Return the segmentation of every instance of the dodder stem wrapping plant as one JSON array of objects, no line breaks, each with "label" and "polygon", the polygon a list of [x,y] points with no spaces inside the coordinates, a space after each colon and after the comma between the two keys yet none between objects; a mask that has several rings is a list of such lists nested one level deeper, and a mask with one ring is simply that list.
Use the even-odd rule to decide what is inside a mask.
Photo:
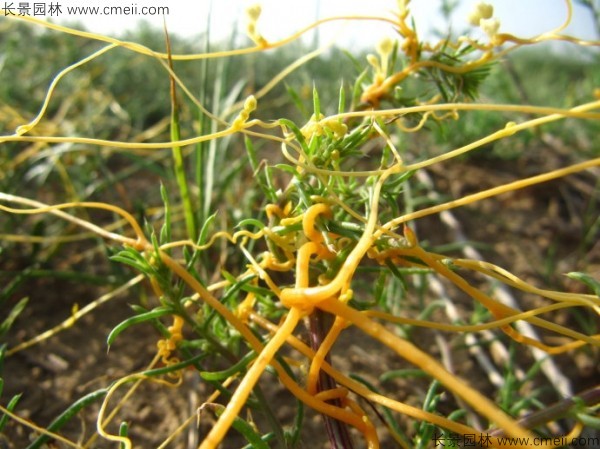
[{"label": "dodder stem wrapping plant", "polygon": [[[134,267],[148,283],[154,296],[133,307],[135,314],[111,330],[107,344],[127,338],[129,327],[150,322],[159,333],[156,355],[146,369],[123,377],[76,402],[45,429],[19,416],[18,397],[3,407],[2,429],[11,420],[35,431],[34,448],[51,438],[66,446],[92,448],[101,437],[123,448],[135,447],[128,430],[136,424],[123,422],[118,433],[108,429],[143,381],[181,388],[186,377],[195,376],[203,387],[201,405],[159,445],[174,447],[183,432],[212,417],[214,424],[199,436],[198,448],[209,449],[225,444],[235,431],[256,448],[313,446],[315,435],[303,434],[305,406],[322,415],[330,447],[380,447],[381,438],[400,447],[428,447],[434,428],[448,436],[471,437],[487,447],[529,447],[539,434],[542,447],[559,446],[549,437],[554,420],[570,417],[572,439],[596,421],[597,395],[590,394],[533,426],[518,415],[531,410],[531,403],[512,411],[498,405],[488,392],[482,392],[403,330],[408,327],[430,329],[441,334],[473,336],[484,330],[526,352],[529,348],[546,353],[538,364],[551,364],[555,354],[600,346],[600,336],[554,320],[552,312],[582,309],[596,318],[600,312],[599,283],[584,273],[571,274],[594,290],[593,294],[556,291],[533,286],[496,264],[438,253],[418,238],[413,228],[421,219],[587,170],[598,170],[600,158],[592,158],[449,200],[418,203],[412,193],[418,175],[474,150],[563,120],[594,121],[600,119],[600,93],[589,91],[589,101],[569,108],[478,103],[477,96],[494,63],[519,48],[547,41],[564,41],[575,48],[599,45],[562,34],[571,19],[572,2],[566,1],[568,16],[561,27],[528,40],[504,33],[491,5],[480,2],[467,19],[484,37],[449,37],[433,44],[423,41],[410,21],[409,1],[398,0],[393,17],[337,17],[321,20],[279,42],[270,42],[259,32],[260,6],[248,8],[247,34],[255,45],[237,50],[188,54],[162,53],[139,44],[83,32],[24,16],[9,18],[107,45],[60,71],[52,81],[38,116],[0,139],[6,149],[20,144],[22,165],[43,151],[107,149],[146,158],[170,148],[170,160],[153,160],[173,167],[174,197],[167,186],[159,188],[163,205],[159,232],[116,203],[85,200],[85,193],[76,191],[75,199],[49,205],[38,199],[1,191],[0,206],[3,216],[44,215],[68,221],[67,235],[2,234],[7,246],[2,257],[12,257],[10,241],[61,246],[80,239],[101,238],[113,248],[112,260]],[[178,64],[196,60],[225,61],[253,53],[258,60],[267,50],[284,46],[327,21],[378,21],[390,26],[390,36],[376,47],[352,87],[342,82],[335,115],[326,115],[317,84],[312,91],[312,114],[304,125],[287,118],[257,119],[252,116],[269,113],[260,106],[281,80],[325,49],[301,56],[263,87],[236,103],[237,97],[211,111],[206,96],[197,99],[177,74]],[[60,135],[61,127],[43,126],[56,89],[66,75],[119,48],[157,61],[171,83],[170,141],[149,141],[150,131],[131,141],[85,137],[85,129]],[[431,382],[430,395],[421,406],[398,400],[356,374],[335,367],[348,354],[334,346],[352,328],[365,336],[351,340],[356,347],[368,338],[410,364]],[[466,116],[477,114],[510,114],[505,126],[475,141],[431,157],[413,156],[405,150],[405,137],[431,133],[436,126],[451,129]],[[417,294],[418,284],[435,279],[467,296],[480,319],[441,319],[426,310],[416,319],[401,309],[398,295]],[[243,171],[235,171],[228,182],[218,182],[228,160],[217,154],[223,141],[232,146],[242,136],[252,177],[243,180],[253,199],[232,227],[220,220],[214,198],[236,196],[225,191]],[[51,330],[21,344],[2,348],[6,359],[54,336],[116,295],[143,281],[137,276]],[[270,375],[297,400],[293,422],[282,422],[259,379]],[[95,433],[75,440],[61,435],[60,428],[76,414],[100,400]],[[477,285],[477,278],[537,297],[537,307],[508,304],[491,289]],[[183,139],[186,123],[180,114],[185,104],[199,111],[199,132]],[[440,389],[455,396],[459,409],[449,414],[436,409]],[[26,304],[22,300],[12,309],[1,329],[8,331]],[[120,221],[109,225],[91,219],[99,209],[114,214]],[[280,164],[259,153],[270,144],[280,148]],[[130,390],[114,405],[114,396],[127,385]],[[543,337],[523,331],[523,324],[541,331]],[[251,414],[261,412],[266,422],[255,423]],[[2,372],[3,382],[10,382],[10,372]]]}]

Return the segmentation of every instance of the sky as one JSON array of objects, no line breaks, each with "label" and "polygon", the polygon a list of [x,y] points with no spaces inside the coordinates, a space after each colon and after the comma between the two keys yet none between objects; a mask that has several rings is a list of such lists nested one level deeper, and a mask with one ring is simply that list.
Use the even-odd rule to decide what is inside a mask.
[{"label": "sky", "polygon": [[[396,0],[261,0],[262,14],[258,23],[259,30],[267,40],[274,41],[283,38],[314,21],[315,17],[326,17],[340,15],[372,15],[389,17],[396,5]],[[212,7],[211,33],[216,37],[228,37],[236,24],[244,34],[245,9],[257,1],[241,0],[123,0],[119,1],[107,0],[100,7],[109,6],[128,7],[139,12],[144,7],[169,6],[169,13],[166,19],[170,33],[193,37],[205,30],[208,12]],[[567,10],[565,0],[488,0],[495,8],[494,16],[501,20],[501,32],[508,32],[523,37],[530,37],[553,29],[563,23]],[[144,19],[153,26],[162,28],[162,16],[108,15],[95,14],[89,15],[67,15],[67,7],[91,5],[83,0],[58,0],[63,14],[55,18],[60,23],[81,21],[88,30],[118,37],[123,30],[135,28],[138,21]],[[321,42],[325,43],[334,38],[343,46],[371,47],[385,37],[395,37],[393,29],[382,23],[351,22],[344,25],[339,23],[322,26],[319,30]],[[446,30],[446,25],[438,11],[442,0],[412,0],[410,7],[420,32],[424,33],[435,28]],[[575,3],[573,22],[565,33],[588,39],[596,39],[591,15],[582,7]],[[468,27],[466,18],[476,0],[460,0],[460,5],[452,18],[453,28],[459,31]]]}]

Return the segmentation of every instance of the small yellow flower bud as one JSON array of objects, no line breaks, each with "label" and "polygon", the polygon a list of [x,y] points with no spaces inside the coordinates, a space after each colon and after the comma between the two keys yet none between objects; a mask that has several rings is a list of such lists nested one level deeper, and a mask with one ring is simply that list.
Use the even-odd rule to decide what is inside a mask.
[{"label": "small yellow flower bud", "polygon": [[329,120],[326,122],[326,126],[331,130],[332,130],[336,138],[341,138],[345,136],[348,130],[347,126],[344,124],[336,120]]},{"label": "small yellow flower bud", "polygon": [[379,60],[376,56],[372,54],[368,54],[366,57],[366,58],[370,65],[372,65],[376,70],[380,70],[380,65]]},{"label": "small yellow flower bud", "polygon": [[471,25],[476,26],[480,26],[480,19],[491,19],[494,10],[492,5],[483,2],[479,2],[474,8],[468,16],[468,21]]},{"label": "small yellow flower bud", "polygon": [[249,118],[249,112],[245,109],[241,111],[240,112],[238,116],[239,119],[244,122]]},{"label": "small yellow flower bud", "polygon": [[495,36],[497,34],[500,27],[500,22],[498,19],[494,18],[489,18],[491,19],[481,19],[480,22],[480,26],[483,31],[491,37]]},{"label": "small yellow flower bud", "polygon": [[257,102],[256,98],[252,95],[251,95],[245,100],[244,105],[244,110],[248,112],[249,113],[255,110],[257,106]]},{"label": "small yellow flower bud", "polygon": [[317,279],[319,285],[326,285],[330,283],[331,281],[331,279],[323,273],[324,274],[320,274]]},{"label": "small yellow flower bud", "polygon": [[377,46],[377,51],[380,55],[382,58],[387,56],[392,52],[393,48],[393,41],[389,38],[384,38]]},{"label": "small yellow flower bud", "polygon": [[346,303],[352,299],[353,297],[353,290],[351,289],[347,289],[345,292],[340,294],[339,299],[342,302]]},{"label": "small yellow flower bud", "polygon": [[390,38],[385,38],[377,45],[376,49],[380,57],[380,62],[376,68],[377,75],[384,78],[387,74],[388,68],[388,64],[389,56],[393,49],[393,42]]},{"label": "small yellow flower bud", "polygon": [[262,7],[258,4],[254,4],[246,9],[246,13],[248,17],[251,21],[256,22],[260,16],[262,11]]},{"label": "small yellow flower bud", "polygon": [[485,2],[480,2],[476,7],[480,15],[480,18],[485,19],[489,19],[493,16],[494,10],[493,6],[491,4],[483,3]]},{"label": "small yellow flower bud", "polygon": [[479,26],[479,22],[481,19],[479,12],[477,10],[473,10],[475,11],[470,12],[467,18],[469,24],[473,25],[474,26]]},{"label": "small yellow flower bud", "polygon": [[259,18],[262,11],[261,6],[256,4],[246,9],[246,13],[248,20],[246,27],[247,34],[250,38],[257,46],[262,47],[268,47],[268,43],[257,30],[256,22],[257,22]]}]

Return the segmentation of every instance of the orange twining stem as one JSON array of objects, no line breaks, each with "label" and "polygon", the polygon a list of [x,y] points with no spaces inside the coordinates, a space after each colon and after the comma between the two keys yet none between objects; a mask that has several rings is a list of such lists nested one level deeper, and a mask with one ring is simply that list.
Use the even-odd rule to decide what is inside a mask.
[{"label": "orange twining stem", "polygon": [[411,326],[429,328],[450,332],[478,332],[483,330],[494,329],[519,321],[527,321],[530,317],[556,310],[575,307],[571,304],[558,303],[515,314],[501,319],[495,320],[485,323],[473,325],[462,325],[436,322],[402,317],[379,311],[373,310],[367,310],[362,313],[371,318],[379,319],[398,324],[410,325]]},{"label": "orange twining stem", "polygon": [[343,400],[347,398],[349,392],[346,388],[342,388],[338,387],[339,388],[334,388],[316,393],[314,396],[319,399],[325,401],[339,400]]},{"label": "orange twining stem", "polygon": [[[325,414],[354,427],[364,434],[369,430],[363,420],[353,413],[322,401],[310,395],[292,379],[281,365],[272,359],[272,354],[265,353],[265,348],[260,341],[238,317],[221,303],[209,292],[183,267],[165,253],[160,252],[161,259],[172,271],[183,279],[206,303],[212,307],[239,331],[249,345],[262,357],[271,360],[270,364],[275,368],[281,381],[292,394],[308,406],[320,413]],[[225,436],[239,410],[243,407],[253,385],[249,380],[244,385],[244,389],[237,396],[234,404],[229,407],[201,444],[200,449],[213,449],[217,447]],[[287,340],[293,331],[294,325],[294,320],[299,319],[296,311],[288,323],[288,327],[281,332],[281,337]],[[275,343],[271,346],[271,350],[278,350]]]},{"label": "orange twining stem", "polygon": [[[255,294],[252,292],[248,292],[244,300],[239,304],[235,310],[236,315],[242,322],[247,323],[247,319],[248,315],[253,309],[254,305],[256,301]],[[255,278],[251,281],[252,285],[258,285],[257,279],[259,278]]]},{"label": "orange twining stem", "polygon": [[[471,435],[480,433],[475,429],[466,425],[453,421],[447,419],[442,416],[414,407],[381,395],[374,392],[358,382],[346,376],[324,361],[321,368],[339,384],[370,401],[411,417],[415,419],[431,423],[441,428],[444,428],[461,435]],[[288,336],[288,343],[306,357],[312,360],[315,356],[315,352],[299,339],[293,335]],[[279,326],[269,321],[254,312],[249,315],[251,320],[271,332],[277,332]],[[508,446],[499,442],[496,438],[492,438],[493,447],[504,448],[508,448]],[[513,445],[509,447],[517,447],[524,449],[524,446],[515,446]]]},{"label": "orange twining stem", "polygon": [[328,298],[336,296],[341,290],[349,285],[349,280],[353,277],[354,273],[360,262],[373,243],[373,234],[375,230],[378,214],[378,201],[382,186],[386,179],[392,174],[399,173],[403,168],[399,165],[394,165],[384,171],[378,180],[373,191],[371,208],[365,229],[361,237],[342,265],[337,275],[330,283],[320,286],[301,288],[286,288],[281,290],[280,299],[283,304],[296,304],[309,303],[314,305]]},{"label": "orange twining stem", "polygon": [[570,292],[564,292],[542,289],[526,283],[515,275],[505,269],[491,263],[478,260],[462,259],[452,259],[453,265],[477,271],[500,281],[506,284],[524,291],[530,292],[549,299],[573,305],[587,306],[592,308],[596,307],[600,307],[600,299],[597,295],[587,294],[577,294]]},{"label": "orange twining stem", "polygon": [[[296,288],[304,288],[309,286],[309,273],[310,257],[318,252],[321,247],[318,243],[312,242],[308,242],[301,246],[301,247],[298,251],[296,269]],[[306,303],[299,302],[292,305],[296,306],[300,306]]]},{"label": "orange twining stem", "polygon": [[287,272],[292,270],[294,265],[294,259],[292,254],[285,251],[284,250],[285,256],[289,258],[284,262],[279,262],[273,254],[269,252],[265,252],[259,266],[263,267],[262,268],[274,271]]},{"label": "orange twining stem", "polygon": [[338,338],[341,332],[346,326],[345,320],[338,317],[337,316],[334,322],[326,337],[319,347],[312,360],[307,377],[307,385],[306,389],[309,394],[316,394],[318,389],[319,374],[321,370],[321,367],[327,355]]},{"label": "orange twining stem", "polygon": [[379,448],[379,441],[376,429],[371,421],[368,416],[356,401],[353,400],[346,396],[342,401],[342,403],[352,410],[357,416],[361,416],[366,425],[367,431],[363,434],[368,445],[369,449]]},{"label": "orange twining stem", "polygon": [[[455,284],[455,285],[485,306],[496,318],[500,319],[514,315],[520,312],[490,297],[471,285],[459,275],[450,269],[437,258],[418,246],[415,246],[406,252],[418,258],[441,275]],[[580,346],[586,343],[595,346],[600,345],[600,340],[593,336],[589,336],[541,318],[533,316],[527,320],[532,324],[572,338],[577,341],[567,346],[551,347],[540,342],[523,336],[508,325],[502,327],[503,331],[517,342],[529,344],[545,351],[551,354],[560,353],[572,348]]]},{"label": "orange twining stem", "polygon": [[372,423],[368,416],[360,406],[354,401],[348,397],[349,391],[345,388],[335,388],[317,393],[315,397],[323,401],[340,400],[344,407],[348,408],[365,423],[364,427],[360,429],[367,443],[367,449],[379,449],[379,440],[375,426]]},{"label": "orange twining stem", "polygon": [[[535,347],[549,354],[555,355],[576,349],[587,344],[591,344],[596,346],[600,346],[600,334],[588,337],[592,341],[587,341],[579,340],[556,346],[550,346],[530,337],[528,337],[518,332],[511,327],[503,327],[502,330],[516,342]],[[556,325],[558,327],[566,331],[570,330],[562,326]]]},{"label": "orange twining stem", "polygon": [[277,205],[275,204],[267,204],[265,207],[265,211],[268,219],[270,219],[276,216],[281,220],[284,216],[282,209]]},{"label": "orange twining stem", "polygon": [[[214,449],[221,441],[246,402],[251,391],[268,364],[272,364],[277,370],[281,380],[291,392],[308,405],[316,410],[331,416],[356,428],[365,435],[370,435],[369,424],[364,420],[364,416],[358,416],[353,412],[344,410],[329,404],[319,398],[314,398],[301,389],[285,372],[279,364],[271,362],[273,358],[279,349],[293,332],[303,314],[298,308],[292,308],[281,326],[261,352],[240,383],[219,419],[202,443],[198,449]],[[379,448],[378,444],[369,444],[368,448],[375,449]]]},{"label": "orange twining stem", "polygon": [[[299,289],[307,288],[309,285],[309,273],[310,259],[312,255],[316,254],[324,258],[330,257],[331,254],[322,244],[310,241],[300,247],[297,254],[296,265],[296,288]],[[308,313],[312,310],[313,306],[311,302],[304,301],[284,300],[282,298],[282,303],[287,307],[297,307],[302,309]]]},{"label": "orange twining stem", "polygon": [[233,394],[219,419],[200,446],[200,449],[214,448],[223,438],[235,419],[240,413],[259,378],[266,368],[271,362],[276,353],[285,342],[288,335],[292,333],[302,317],[302,312],[296,308],[291,308],[279,330],[271,339],[260,353],[241,381],[239,385]]},{"label": "orange twining stem", "polygon": [[523,428],[503,412],[490,400],[453,374],[449,373],[440,363],[408,341],[397,336],[381,325],[368,318],[358,311],[335,299],[329,299],[319,303],[319,308],[327,312],[343,318],[355,325],[368,335],[376,339],[391,349],[411,363],[419,367],[467,402],[476,410],[506,432],[509,436],[521,438],[533,437],[527,430]]},{"label": "orange twining stem", "polygon": [[321,203],[310,206],[304,214],[303,221],[303,231],[308,239],[314,242],[322,242],[324,239],[322,234],[318,230],[315,225],[316,218],[320,215],[325,215],[330,218],[332,215],[331,210],[327,204]]}]

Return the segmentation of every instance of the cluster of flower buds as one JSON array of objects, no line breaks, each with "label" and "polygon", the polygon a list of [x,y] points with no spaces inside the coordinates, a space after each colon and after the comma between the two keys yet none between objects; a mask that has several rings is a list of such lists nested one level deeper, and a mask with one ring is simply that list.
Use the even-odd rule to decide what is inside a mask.
[{"label": "cluster of flower buds", "polygon": [[313,114],[308,122],[301,129],[302,134],[306,140],[310,140],[314,136],[320,136],[326,134],[327,131],[332,132],[336,139],[340,139],[344,137],[348,131],[348,127],[338,119],[326,119],[322,113],[318,118]]},{"label": "cluster of flower buds", "polygon": [[258,32],[257,27],[257,22],[261,14],[262,10],[261,6],[258,4],[254,4],[246,9],[246,13],[248,21],[246,30],[248,35],[257,46],[263,47],[267,47],[268,43],[264,37]]},{"label": "cluster of flower buds", "polygon": [[389,59],[393,50],[394,44],[392,40],[388,38],[384,38],[377,46],[376,49],[379,57],[372,54],[367,55],[367,60],[374,69],[375,71],[375,84],[380,84],[387,76]]},{"label": "cluster of flower buds", "polygon": [[500,22],[498,19],[493,17],[494,9],[492,5],[480,1],[475,7],[469,15],[468,20],[471,25],[480,27],[492,40],[498,33],[500,26]]},{"label": "cluster of flower buds", "polygon": [[233,122],[231,127],[236,130],[240,130],[243,128],[249,117],[251,112],[255,110],[257,106],[257,102],[256,98],[252,95],[251,95],[245,100],[243,108]]}]

